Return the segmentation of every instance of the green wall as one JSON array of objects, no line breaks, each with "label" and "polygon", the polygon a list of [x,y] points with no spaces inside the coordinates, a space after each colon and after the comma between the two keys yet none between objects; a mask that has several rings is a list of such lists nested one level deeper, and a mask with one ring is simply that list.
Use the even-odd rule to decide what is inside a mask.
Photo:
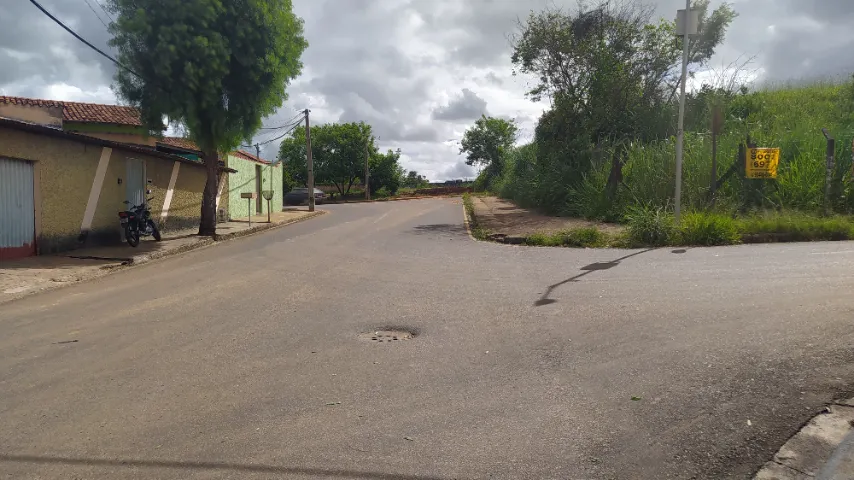
[{"label": "green wall", "polygon": [[[261,190],[273,190],[274,194],[269,206],[274,213],[282,210],[283,200],[282,171],[281,163],[274,166],[266,165],[251,161],[232,155],[228,155],[228,167],[237,170],[237,173],[229,173],[228,184],[228,214],[230,218],[245,218],[249,212],[249,201],[240,197],[241,193],[254,192],[260,194],[256,189],[256,167],[260,167],[261,177]],[[261,203],[261,215],[267,215],[267,201],[262,198]],[[256,216],[256,205],[254,199],[251,205],[251,213]]]}]

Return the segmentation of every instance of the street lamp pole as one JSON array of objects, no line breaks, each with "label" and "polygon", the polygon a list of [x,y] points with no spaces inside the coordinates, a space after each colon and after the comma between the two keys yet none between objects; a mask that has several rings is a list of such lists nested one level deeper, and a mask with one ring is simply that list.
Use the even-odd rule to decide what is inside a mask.
[{"label": "street lamp pole", "polygon": [[683,52],[681,72],[680,95],[676,148],[676,169],[675,192],[675,211],[674,218],[677,225],[680,221],[681,207],[681,201],[682,173],[684,141],[684,121],[686,97],[687,68],[689,52],[690,36],[697,27],[696,23],[692,23],[691,6],[691,0],[686,0],[686,8],[682,17],[683,48]]}]

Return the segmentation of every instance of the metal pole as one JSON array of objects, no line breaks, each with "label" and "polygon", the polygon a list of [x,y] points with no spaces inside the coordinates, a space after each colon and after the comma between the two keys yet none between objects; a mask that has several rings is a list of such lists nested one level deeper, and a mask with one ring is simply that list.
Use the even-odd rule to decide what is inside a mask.
[{"label": "metal pole", "polygon": [[369,179],[370,175],[369,170],[369,146],[368,141],[369,143],[370,136],[366,139],[365,148],[365,196],[366,200],[370,200],[370,196]]},{"label": "metal pole", "polygon": [[680,220],[681,208],[681,193],[684,133],[685,96],[687,76],[687,69],[689,50],[689,42],[690,6],[691,0],[686,0],[686,8],[684,18],[684,28],[683,47],[682,70],[680,89],[679,111],[676,148],[676,170],[675,193],[675,222],[678,224]]},{"label": "metal pole", "polygon": [[831,204],[830,199],[831,195],[832,177],[835,164],[835,139],[830,134],[827,129],[821,129],[826,139],[827,143],[826,152],[826,173],[824,199],[824,213],[826,216],[831,214]]},{"label": "metal pole", "polygon": [[311,213],[315,210],[314,179],[313,164],[311,142],[310,132],[309,109],[305,109],[306,134],[307,154],[307,166],[308,208]]},{"label": "metal pole", "polygon": [[720,133],[723,121],[721,108],[719,104],[713,107],[712,120],[712,156],[711,179],[710,188],[711,204],[713,208],[715,205],[715,200],[717,185],[717,138]]}]

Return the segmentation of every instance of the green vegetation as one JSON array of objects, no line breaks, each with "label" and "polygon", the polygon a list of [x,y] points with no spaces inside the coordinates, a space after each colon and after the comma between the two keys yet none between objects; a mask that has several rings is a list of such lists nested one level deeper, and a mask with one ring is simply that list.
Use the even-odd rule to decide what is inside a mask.
[{"label": "green vegetation", "polygon": [[[523,206],[551,214],[626,223],[629,243],[637,245],[723,245],[747,241],[838,239],[851,238],[848,215],[854,215],[854,183],[851,146],[854,138],[854,80],[751,87],[740,81],[744,72],[730,71],[688,93],[681,207],[687,212],[677,227],[673,221],[675,165],[675,137],[681,40],[674,40],[674,22],[653,19],[649,10],[635,5],[618,6],[616,2],[605,0],[570,11],[553,9],[532,13],[514,38],[512,61],[517,69],[540,79],[529,93],[530,98],[551,97],[551,107],[539,120],[532,143],[503,149],[486,167],[474,185]],[[712,12],[705,0],[696,3],[701,10],[700,35],[690,51],[691,70],[703,70],[736,14],[726,2]],[[781,155],[777,179],[745,180],[743,163],[738,158],[739,146],[747,143],[748,135],[751,143],[761,147],[780,147]],[[831,178],[829,201],[825,201],[825,167],[826,141],[821,129],[826,128],[836,138],[835,165]],[[713,178],[711,124],[717,110],[721,120],[717,144],[717,170]],[[565,244],[552,236],[536,236],[531,242]],[[481,119],[471,130],[482,130],[489,119]],[[822,218],[826,211],[838,216]]]},{"label": "green vegetation", "polygon": [[218,152],[230,151],[258,130],[262,117],[272,114],[287,98],[286,87],[302,70],[301,55],[308,45],[303,36],[303,21],[293,13],[291,0],[270,0],[262,2],[225,2],[221,0],[108,0],[107,5],[116,18],[109,28],[113,36],[109,43],[118,52],[117,60],[128,68],[116,70],[116,89],[120,97],[129,104],[140,108],[143,123],[153,134],[162,135],[164,117],[187,128],[191,138],[200,146],[208,174],[203,196],[199,235],[214,235],[216,230],[216,199],[219,162]]},{"label": "green vegetation", "polygon": [[407,188],[414,190],[421,188],[426,188],[430,185],[427,179],[416,171],[409,171],[406,175],[402,180],[403,185]]},{"label": "green vegetation", "polygon": [[468,193],[464,193],[462,197],[464,206],[468,221],[470,231],[473,237],[478,240],[486,240],[490,232],[481,226],[479,224],[475,214],[472,195]]},{"label": "green vegetation", "polygon": [[487,117],[483,115],[474,125],[465,132],[461,144],[460,153],[466,153],[466,164],[471,166],[479,165],[484,167],[482,178],[487,180],[487,184],[480,187],[488,187],[488,180],[499,177],[504,167],[503,160],[507,152],[511,150],[516,139],[518,129],[513,121],[499,118]]},{"label": "green vegetation", "polygon": [[736,220],[737,227],[747,241],[754,242],[835,240],[849,240],[854,239],[854,218],[841,216],[819,217],[796,212],[790,213],[759,214]]},{"label": "green vegetation", "polygon": [[556,246],[590,248],[595,248],[611,246],[613,238],[605,233],[594,227],[586,227],[549,234],[545,233],[536,233],[528,236],[525,240],[525,245],[540,246]]}]

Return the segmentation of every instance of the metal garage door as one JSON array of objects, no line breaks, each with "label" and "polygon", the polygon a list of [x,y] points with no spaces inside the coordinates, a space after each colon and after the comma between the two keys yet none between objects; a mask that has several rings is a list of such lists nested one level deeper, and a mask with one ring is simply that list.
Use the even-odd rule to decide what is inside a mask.
[{"label": "metal garage door", "polygon": [[34,197],[33,164],[25,161],[0,158],[0,260],[4,260],[35,255],[35,220]]},{"label": "metal garage door", "polygon": [[130,204],[128,208],[145,203],[146,178],[145,165],[144,161],[138,159],[128,158],[126,161],[126,199]]}]

